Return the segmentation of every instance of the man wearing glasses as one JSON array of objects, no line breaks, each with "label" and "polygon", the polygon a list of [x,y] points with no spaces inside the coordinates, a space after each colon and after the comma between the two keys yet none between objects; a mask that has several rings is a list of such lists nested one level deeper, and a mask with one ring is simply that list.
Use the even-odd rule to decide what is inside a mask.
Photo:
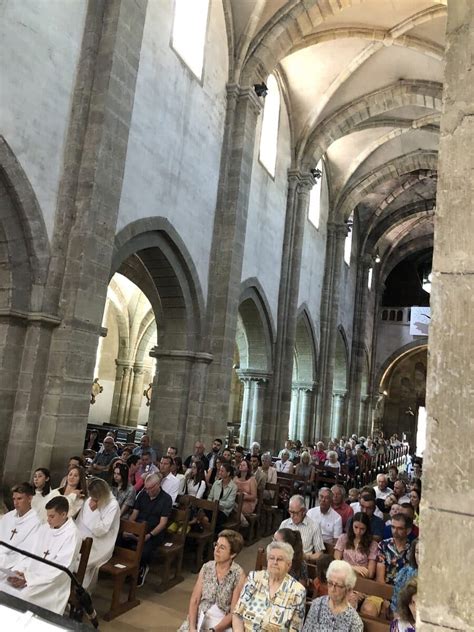
[{"label": "man wearing glasses", "polygon": [[392,538],[386,539],[379,543],[376,571],[376,581],[382,583],[394,584],[397,574],[402,568],[408,564],[407,556],[410,548],[410,543],[408,536],[412,527],[412,518],[398,512],[392,519]]},{"label": "man wearing glasses", "polygon": [[299,531],[301,535],[305,560],[309,561],[313,561],[319,558],[325,550],[325,546],[323,541],[321,527],[319,523],[312,520],[306,515],[306,508],[304,498],[298,494],[291,497],[289,504],[289,511],[290,517],[282,522],[279,529],[286,528]]}]

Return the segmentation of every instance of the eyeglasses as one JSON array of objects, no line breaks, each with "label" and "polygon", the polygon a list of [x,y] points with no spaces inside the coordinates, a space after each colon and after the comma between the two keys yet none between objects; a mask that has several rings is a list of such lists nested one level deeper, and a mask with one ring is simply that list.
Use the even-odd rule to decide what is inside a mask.
[{"label": "eyeglasses", "polygon": [[330,580],[328,580],[327,583],[328,587],[336,588],[341,590],[347,588],[345,587],[347,586],[338,584]]},{"label": "eyeglasses", "polygon": [[296,515],[302,512],[302,509],[298,510],[290,510],[287,512],[291,515]]},{"label": "eyeglasses", "polygon": [[215,543],[214,544],[214,548],[217,550],[225,551],[229,548],[222,544],[218,544],[217,542]]}]

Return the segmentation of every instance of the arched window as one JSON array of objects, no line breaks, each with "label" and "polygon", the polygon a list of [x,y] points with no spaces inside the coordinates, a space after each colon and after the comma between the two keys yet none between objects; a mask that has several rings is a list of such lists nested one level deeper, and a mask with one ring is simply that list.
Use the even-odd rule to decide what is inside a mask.
[{"label": "arched window", "polygon": [[204,51],[206,36],[208,12],[209,8],[209,0],[175,0],[175,7],[172,37],[172,46],[174,49],[198,79],[202,79],[202,74],[204,58]]},{"label": "arched window", "polygon": [[368,273],[368,286],[369,292],[372,288],[373,272],[373,268],[371,267],[370,266]]},{"label": "arched window", "polygon": [[351,255],[352,245],[352,230],[353,229],[349,228],[348,233],[345,239],[344,248],[344,260],[347,265],[350,266]]},{"label": "arched window", "polygon": [[259,159],[271,176],[275,176],[275,171],[277,151],[280,105],[280,95],[277,81],[274,75],[270,75],[267,80],[268,93],[265,99],[262,124]]},{"label": "arched window", "polygon": [[[320,215],[321,194],[322,182],[323,176],[321,175],[316,181],[310,193],[308,216],[308,220],[314,225],[316,229],[319,229]],[[323,173],[323,164],[321,159],[317,164],[316,169]]]}]

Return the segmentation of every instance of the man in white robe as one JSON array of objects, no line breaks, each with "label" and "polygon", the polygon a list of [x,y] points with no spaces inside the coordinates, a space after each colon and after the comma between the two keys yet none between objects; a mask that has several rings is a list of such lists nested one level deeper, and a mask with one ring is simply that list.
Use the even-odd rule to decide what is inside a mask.
[{"label": "man in white robe", "polygon": [[[36,512],[31,505],[34,494],[34,490],[28,482],[12,487],[12,492],[14,509],[3,516],[0,521],[0,540],[18,548],[31,552],[35,534],[41,525],[41,522]],[[20,562],[23,556],[0,545],[0,568],[11,569]]]},{"label": "man in white robe", "polygon": [[[6,576],[0,572],[0,590],[58,614],[63,614],[69,598],[71,586],[71,580],[65,572],[30,558],[23,557],[21,562],[13,569],[15,576]],[[69,505],[67,499],[61,495],[50,500],[46,506],[48,524],[41,525],[34,537],[34,541],[31,552],[40,557],[72,569],[76,562],[81,544],[81,540],[74,522],[68,515]]]},{"label": "man in white robe", "polygon": [[120,522],[120,508],[107,483],[101,479],[91,479],[88,487],[89,497],[85,502],[76,520],[76,524],[82,539],[89,537],[93,537],[93,543],[90,553],[86,571],[83,582],[83,586],[87,590],[94,587],[100,567],[112,557],[118,533]]}]

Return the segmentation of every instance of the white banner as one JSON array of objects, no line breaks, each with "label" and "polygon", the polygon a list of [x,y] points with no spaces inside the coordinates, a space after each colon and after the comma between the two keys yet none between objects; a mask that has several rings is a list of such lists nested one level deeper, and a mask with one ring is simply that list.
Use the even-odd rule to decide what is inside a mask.
[{"label": "white banner", "polygon": [[431,318],[431,312],[429,307],[412,306],[411,308],[410,331],[410,335],[417,336],[428,336],[428,331],[429,325]]}]

